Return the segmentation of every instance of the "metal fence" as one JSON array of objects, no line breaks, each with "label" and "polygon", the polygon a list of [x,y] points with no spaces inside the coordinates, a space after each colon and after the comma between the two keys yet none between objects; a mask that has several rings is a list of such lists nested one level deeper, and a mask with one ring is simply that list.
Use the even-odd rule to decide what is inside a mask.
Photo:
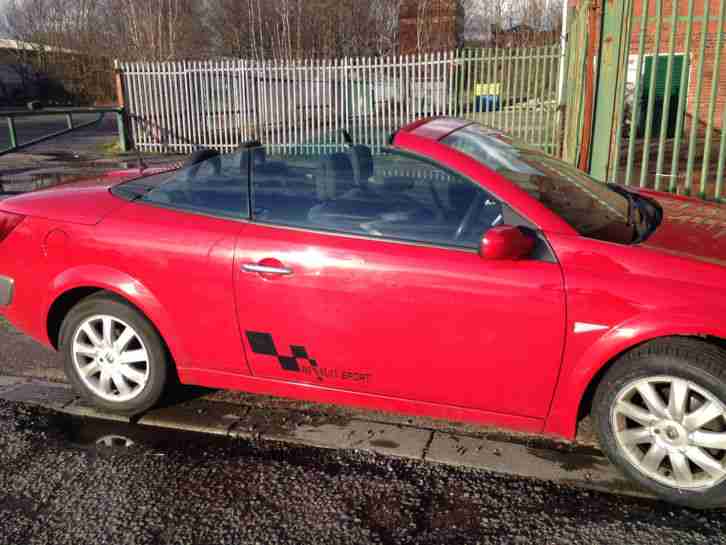
[{"label": "metal fence", "polygon": [[301,153],[310,148],[334,147],[342,144],[340,129],[346,129],[356,141],[378,148],[384,145],[389,134],[401,126],[423,116],[444,115],[466,117],[506,131],[553,154],[560,151],[556,94],[560,63],[560,46],[467,50],[412,56],[259,62],[237,59],[198,62],[118,63],[122,77],[133,142],[141,151],[188,152],[201,146],[231,151],[244,141],[258,139],[275,151]]},{"label": "metal fence", "polygon": [[[610,45],[620,42],[615,71],[610,75],[607,66],[600,67],[607,76],[601,76],[599,100],[612,91],[612,132],[596,122],[593,149],[593,172],[599,178],[722,201],[726,145],[724,123],[726,115],[726,76],[724,42],[726,15],[726,0],[618,0],[606,8],[604,27]],[[609,56],[606,50],[600,56],[604,63]],[[614,31],[608,36],[609,20]],[[608,104],[606,99],[597,104]]]}]

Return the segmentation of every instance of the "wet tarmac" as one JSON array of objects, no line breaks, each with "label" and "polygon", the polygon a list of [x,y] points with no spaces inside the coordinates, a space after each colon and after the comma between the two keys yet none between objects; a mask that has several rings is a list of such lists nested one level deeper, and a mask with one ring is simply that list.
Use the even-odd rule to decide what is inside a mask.
[{"label": "wet tarmac", "polygon": [[[93,176],[110,169],[133,168],[138,165],[138,156],[136,152],[121,153],[118,144],[118,133],[116,115],[108,114],[100,123],[0,156],[0,200],[18,194],[63,184],[83,176]],[[16,122],[19,144],[23,144],[66,128],[65,116],[44,115],[39,117],[19,118]],[[152,154],[144,154],[144,162],[149,166],[158,164],[179,161],[181,156]],[[74,114],[76,126],[94,120],[97,114]],[[10,145],[8,132],[0,130],[0,150],[7,149]]]},{"label": "wet tarmac", "polygon": [[[66,152],[70,149],[74,149],[79,144],[92,144],[98,146],[111,142],[118,137],[116,118],[114,114],[106,114],[104,118],[98,123],[51,140],[32,146],[34,150],[40,149]],[[21,145],[57,132],[67,129],[67,122],[64,115],[51,114],[39,116],[16,118],[17,143]],[[74,124],[77,126],[97,120],[98,114],[85,114],[74,114]],[[11,144],[9,132],[5,130],[0,130],[0,149],[9,148]]]},{"label": "wet tarmac", "polygon": [[725,543],[726,518],[723,511],[698,512],[649,500],[616,496],[544,481],[497,475],[483,471],[394,458],[353,450],[329,450],[288,445],[274,442],[214,436],[78,418],[35,407],[0,401],[0,544],[92,544],[113,543],[150,544],[401,543],[554,543]]}]

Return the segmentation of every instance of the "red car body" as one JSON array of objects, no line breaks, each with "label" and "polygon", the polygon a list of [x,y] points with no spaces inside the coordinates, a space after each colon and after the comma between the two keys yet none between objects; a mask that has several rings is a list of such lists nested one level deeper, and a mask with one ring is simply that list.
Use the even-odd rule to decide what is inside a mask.
[{"label": "red car body", "polygon": [[[12,323],[42,343],[57,348],[59,319],[78,298],[100,289],[116,293],[140,309],[156,327],[169,348],[183,383],[430,416],[574,438],[577,420],[592,385],[618,355],[647,340],[672,335],[726,337],[726,211],[718,205],[667,194],[643,191],[664,209],[661,225],[644,243],[628,245],[599,241],[579,235],[568,223],[506,179],[439,141],[464,123],[450,118],[415,123],[397,132],[391,146],[429,158],[480,183],[537,226],[549,242],[557,261],[516,260],[484,261],[477,254],[210,217],[125,201],[112,195],[109,188],[139,171],[118,172],[57,188],[0,201],[0,211],[26,216],[0,245],[0,274],[16,280],[12,305],[0,309]],[[276,347],[301,347],[315,364],[295,373],[273,363],[250,344],[249,332],[273,332]],[[294,269],[294,275],[275,278],[241,273],[243,263],[279,263]]]}]

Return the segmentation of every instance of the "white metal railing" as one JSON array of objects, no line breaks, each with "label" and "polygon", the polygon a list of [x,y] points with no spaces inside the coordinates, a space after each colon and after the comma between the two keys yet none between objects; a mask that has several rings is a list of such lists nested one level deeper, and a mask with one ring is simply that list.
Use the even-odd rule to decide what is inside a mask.
[{"label": "white metal railing", "polygon": [[318,150],[342,145],[341,129],[346,129],[356,141],[380,148],[393,130],[420,117],[442,115],[468,117],[510,132],[515,136],[553,153],[559,150],[556,94],[559,71],[559,45],[545,47],[468,50],[395,57],[350,58],[333,60],[255,61],[236,59],[152,63],[148,62],[120,63],[134,144],[141,150],[163,152],[188,152],[201,146],[232,152],[243,141],[260,140],[274,152],[302,153],[313,148]]}]

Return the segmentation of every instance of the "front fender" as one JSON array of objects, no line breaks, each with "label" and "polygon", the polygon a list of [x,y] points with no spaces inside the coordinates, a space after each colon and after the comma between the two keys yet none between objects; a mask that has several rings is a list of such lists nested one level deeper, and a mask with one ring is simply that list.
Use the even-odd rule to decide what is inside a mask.
[{"label": "front fender", "polygon": [[[84,265],[63,271],[51,280],[47,297],[44,303],[44,324],[47,323],[49,313],[53,304],[60,297],[71,290],[79,288],[98,288],[114,293],[137,307],[151,321],[166,343],[176,363],[187,361],[187,352],[171,318],[153,293],[140,282],[126,273],[109,267],[96,265]],[[50,344],[46,328],[43,338]]]},{"label": "front fender", "polygon": [[[545,432],[551,434],[574,439],[576,432],[578,413],[582,399],[596,375],[610,362],[625,352],[641,344],[659,338],[673,336],[711,336],[726,338],[726,325],[708,317],[723,316],[722,312],[710,312],[695,316],[692,312],[676,311],[666,313],[659,311],[658,313],[644,314],[627,320],[618,325],[600,333],[600,337],[596,340],[585,338],[585,348],[580,350],[577,335],[570,323],[562,369],[551,408],[545,424]],[[598,334],[598,331],[578,334],[585,336]]]}]

